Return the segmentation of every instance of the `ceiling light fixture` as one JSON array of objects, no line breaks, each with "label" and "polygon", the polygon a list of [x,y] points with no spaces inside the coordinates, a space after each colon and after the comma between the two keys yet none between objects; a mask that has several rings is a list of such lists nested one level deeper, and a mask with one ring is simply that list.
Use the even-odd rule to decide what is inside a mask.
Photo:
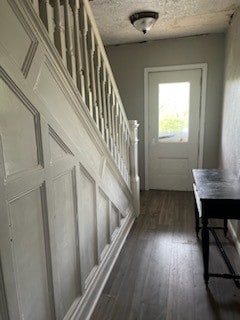
[{"label": "ceiling light fixture", "polygon": [[147,11],[145,12],[139,12],[132,15],[129,18],[131,22],[136,29],[140,31],[144,34],[152,28],[157,19],[158,19],[159,15],[157,12]]}]

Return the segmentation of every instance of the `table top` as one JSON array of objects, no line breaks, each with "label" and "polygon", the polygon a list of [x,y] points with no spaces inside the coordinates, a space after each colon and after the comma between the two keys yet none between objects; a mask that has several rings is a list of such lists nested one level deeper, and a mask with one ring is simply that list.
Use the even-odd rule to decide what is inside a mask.
[{"label": "table top", "polygon": [[226,170],[218,169],[193,169],[193,175],[199,197],[201,201],[208,200],[215,200],[219,199],[226,200],[240,200],[240,179],[230,171]]}]

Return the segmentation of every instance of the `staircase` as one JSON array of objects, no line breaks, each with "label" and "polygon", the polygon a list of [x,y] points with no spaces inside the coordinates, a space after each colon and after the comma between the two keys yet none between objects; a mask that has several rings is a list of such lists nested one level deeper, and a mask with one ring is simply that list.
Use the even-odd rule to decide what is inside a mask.
[{"label": "staircase", "polygon": [[137,153],[137,121],[128,121],[106,54],[87,0],[0,0],[0,59],[1,63],[0,102],[0,305],[0,320],[14,319],[76,319],[85,320],[89,318],[135,218],[139,213],[139,183]]}]

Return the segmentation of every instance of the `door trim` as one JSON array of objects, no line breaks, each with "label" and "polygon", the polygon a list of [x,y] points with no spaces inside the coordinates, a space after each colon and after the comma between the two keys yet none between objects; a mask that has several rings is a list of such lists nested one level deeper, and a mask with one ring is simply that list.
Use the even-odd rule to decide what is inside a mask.
[{"label": "door trim", "polygon": [[149,73],[153,72],[174,71],[179,71],[197,69],[201,69],[202,74],[201,79],[200,114],[200,128],[198,140],[198,168],[202,168],[203,164],[203,157],[204,135],[204,129],[206,102],[207,73],[207,63],[201,63],[199,64],[195,64],[181,65],[158,67],[144,68],[144,146],[145,152],[144,150],[145,168],[145,190],[149,190],[148,167],[148,97]]}]

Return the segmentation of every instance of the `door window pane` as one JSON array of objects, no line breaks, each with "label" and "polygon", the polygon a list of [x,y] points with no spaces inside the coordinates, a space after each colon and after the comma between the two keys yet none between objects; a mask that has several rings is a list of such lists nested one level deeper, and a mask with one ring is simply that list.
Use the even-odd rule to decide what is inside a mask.
[{"label": "door window pane", "polygon": [[189,122],[189,110],[190,88],[190,82],[181,82],[177,83],[164,83],[159,84],[159,142],[188,142]]}]

